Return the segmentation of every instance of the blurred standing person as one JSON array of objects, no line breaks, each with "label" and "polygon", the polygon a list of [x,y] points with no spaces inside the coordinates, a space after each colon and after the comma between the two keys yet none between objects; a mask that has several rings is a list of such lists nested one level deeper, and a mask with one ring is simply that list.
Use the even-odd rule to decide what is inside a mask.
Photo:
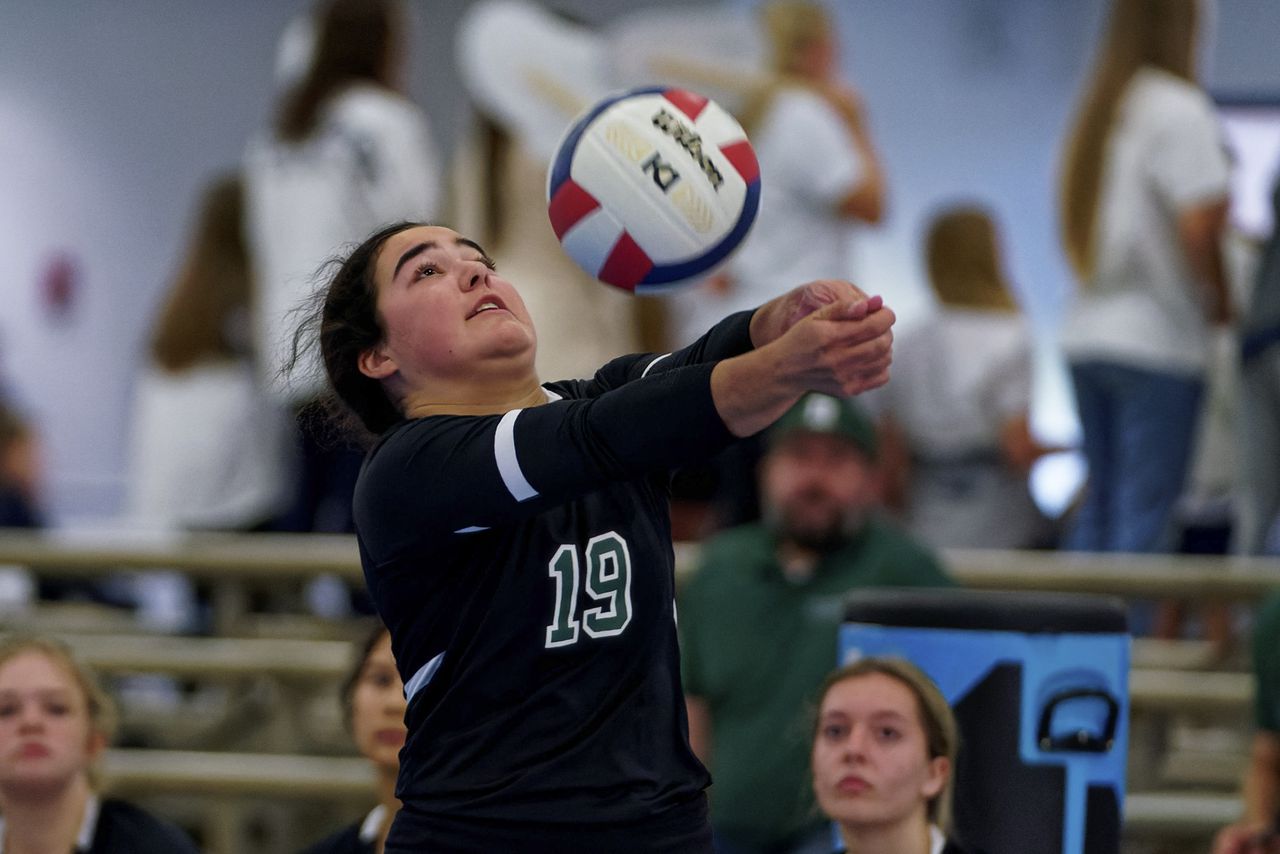
[{"label": "blurred standing person", "polygon": [[841,77],[837,30],[824,5],[806,0],[780,0],[766,4],[759,14],[770,52],[769,67],[773,82],[748,99],[740,118],[749,135],[765,181],[758,218],[749,236],[722,271],[700,287],[673,295],[668,304],[676,344],[686,344],[717,320],[733,312],[756,306],[780,294],[788,282],[852,275],[848,252],[852,223],[879,224],[884,214],[885,181],[869,131],[860,94]]},{"label": "blurred standing person", "polygon": [[[30,423],[0,397],[0,528],[38,528],[44,525],[44,517],[40,506],[39,487],[41,472],[39,441]],[[37,585],[29,570],[19,566],[0,565],[0,613],[19,611],[29,607],[36,597]]]},{"label": "blurred standing person", "polygon": [[267,410],[252,350],[249,309],[253,289],[244,235],[243,188],[238,176],[221,176],[207,186],[179,268],[152,328],[144,367],[135,396],[128,508],[130,517],[147,527],[216,530],[248,530],[263,524],[278,511],[283,491],[283,448],[271,441],[280,427]]},{"label": "blurred standing person", "polygon": [[1002,263],[995,225],[989,212],[979,205],[958,205],[942,211],[931,222],[925,242],[929,279],[939,304],[931,318],[905,333],[894,369],[894,381],[878,391],[874,400],[880,411],[889,502],[902,508],[908,530],[934,547],[1029,548],[1046,540],[1048,523],[1033,502],[1027,481],[1032,463],[1046,451],[1031,435],[1029,420],[1033,367],[1030,330],[1011,292]]},{"label": "blurred standing person", "polygon": [[1254,735],[1241,787],[1244,813],[1240,821],[1221,830],[1216,839],[1212,854],[1280,854],[1280,593],[1273,593],[1260,605],[1254,625],[1252,660],[1254,687]]},{"label": "blurred standing person", "polygon": [[404,720],[406,705],[404,686],[396,667],[389,631],[379,622],[358,650],[355,666],[344,682],[341,695],[344,719],[359,751],[374,767],[377,805],[362,821],[341,830],[305,849],[304,854],[382,854],[391,824],[400,807],[400,802],[395,796],[395,786],[399,768],[399,753],[405,742],[407,731]]},{"label": "blurred standing person", "polygon": [[1242,363],[1241,388],[1241,480],[1243,487],[1236,551],[1246,554],[1280,554],[1280,183],[1279,179],[1273,189],[1273,230],[1264,247],[1249,307],[1241,322]]},{"label": "blurred standing person", "polygon": [[38,494],[40,465],[39,442],[29,423],[12,408],[0,400],[0,527],[38,528],[42,526],[43,520]]},{"label": "blurred standing person", "polygon": [[[438,158],[426,117],[400,90],[405,10],[394,0],[327,0],[316,9],[312,22],[311,52],[304,69],[280,99],[272,127],[250,142],[245,159],[250,247],[258,286],[254,306],[255,342],[271,386],[296,418],[300,463],[296,497],[276,527],[286,530],[351,531],[351,499],[361,457],[358,450],[323,435],[313,405],[324,389],[323,371],[317,362],[291,374],[286,388],[275,380],[289,340],[291,313],[313,289],[314,278],[325,262],[381,225],[404,218],[429,219],[436,214],[439,194]],[[296,31],[289,31],[282,49],[296,49]]]},{"label": "blurred standing person", "polygon": [[[778,0],[761,7],[759,21],[767,44],[769,81],[746,100],[740,118],[755,151],[764,180],[759,213],[750,234],[722,270],[697,287],[676,292],[665,303],[669,344],[685,345],[722,316],[760,304],[780,294],[786,282],[852,276],[849,248],[855,224],[878,224],[885,213],[885,181],[858,91],[840,77],[839,34],[824,5],[808,0]],[[754,473],[763,450],[758,436],[735,444],[713,460],[708,470],[689,475],[705,482],[697,492],[713,494],[711,521],[705,525],[713,529],[748,523],[759,518],[759,500]],[[685,485],[677,480],[676,495],[683,496]]]},{"label": "blurred standing person", "polygon": [[[1184,485],[1203,394],[1213,326],[1230,322],[1231,310],[1219,244],[1228,204],[1228,161],[1211,104],[1196,80],[1197,1],[1193,0],[1115,0],[1109,32],[1075,122],[1064,165],[1061,204],[1066,252],[1082,286],[1066,320],[1061,341],[1071,369],[1089,473],[1083,499],[1067,541],[1076,550],[1153,552],[1171,549],[1173,511]],[[1162,610],[1157,634],[1171,634],[1175,627],[1168,608]]]},{"label": "blurred standing person", "polygon": [[[135,390],[132,414],[130,464],[126,516],[130,525],[152,530],[253,530],[279,513],[285,490],[282,420],[266,398],[256,369],[249,322],[252,282],[245,242],[243,185],[238,176],[228,175],[213,180],[204,191],[182,262],[151,330],[146,360]],[[190,579],[178,572],[141,573],[133,582],[141,620],[161,629],[191,629],[196,617],[195,592]]]}]

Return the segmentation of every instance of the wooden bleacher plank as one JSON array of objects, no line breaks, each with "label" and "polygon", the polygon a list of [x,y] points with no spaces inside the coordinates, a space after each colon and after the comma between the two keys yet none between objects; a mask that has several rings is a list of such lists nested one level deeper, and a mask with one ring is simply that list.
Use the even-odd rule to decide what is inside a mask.
[{"label": "wooden bleacher plank", "polygon": [[1250,674],[1173,670],[1134,669],[1130,674],[1130,704],[1134,709],[1247,713],[1252,706],[1254,688]]},{"label": "wooden bleacher plank", "polygon": [[1161,640],[1150,638],[1134,638],[1131,647],[1131,666],[1136,669],[1214,670],[1223,665],[1212,643],[1204,640]]},{"label": "wooden bleacher plank", "polygon": [[1238,795],[1202,791],[1198,792],[1152,792],[1130,793],[1125,796],[1123,833],[1129,838],[1178,837],[1208,837],[1224,826],[1239,819],[1242,809],[1242,803]]},{"label": "wooden bleacher plank", "polygon": [[[31,567],[43,577],[99,575],[126,569],[180,569],[198,579],[302,579],[329,572],[356,581],[362,578],[355,541],[352,536],[309,534],[172,534],[161,536],[139,532],[34,532],[0,528],[0,563]],[[1280,558],[944,549],[944,561],[959,582],[977,588],[1093,593],[1142,598],[1175,598],[1205,600],[1251,600],[1280,588]],[[693,543],[676,543],[677,568],[684,574],[696,565],[698,546]]]},{"label": "wooden bleacher plank", "polygon": [[334,574],[357,581],[363,578],[354,536],[312,534],[150,533],[145,532],[85,533],[70,531],[34,532],[18,529],[0,529],[0,563],[29,567],[44,577],[83,577],[132,569],[180,569],[194,577],[212,580],[231,579],[305,579],[321,574]]},{"label": "wooden bleacher plank", "polygon": [[255,675],[308,679],[339,679],[348,672],[353,652],[351,644],[343,641],[268,639],[156,637],[141,635],[120,636],[104,635],[69,635],[64,638],[83,662],[102,672],[151,672],[183,677],[212,678],[232,678]]},{"label": "wooden bleacher plank", "polygon": [[104,758],[103,771],[110,791],[136,793],[179,793],[207,795],[261,796],[283,799],[330,798],[372,798],[374,775],[368,761],[360,758],[139,749],[110,749]]}]

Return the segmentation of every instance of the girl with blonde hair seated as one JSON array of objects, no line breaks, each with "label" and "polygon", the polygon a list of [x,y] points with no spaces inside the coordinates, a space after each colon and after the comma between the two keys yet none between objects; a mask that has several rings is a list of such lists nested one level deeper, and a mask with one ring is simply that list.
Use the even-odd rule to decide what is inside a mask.
[{"label": "girl with blonde hair seated", "polygon": [[38,637],[12,637],[0,642],[0,815],[0,851],[11,854],[194,854],[197,850],[186,836],[175,827],[124,801],[100,798],[96,765],[111,739],[115,718],[113,704],[91,675],[60,641]]},{"label": "girl with blonde hair seated", "polygon": [[814,791],[821,810],[836,823],[846,854],[964,854],[965,850],[945,835],[950,821],[952,779],[959,739],[957,722],[946,700],[928,676],[904,659],[866,657],[831,673],[821,691],[811,757]]}]

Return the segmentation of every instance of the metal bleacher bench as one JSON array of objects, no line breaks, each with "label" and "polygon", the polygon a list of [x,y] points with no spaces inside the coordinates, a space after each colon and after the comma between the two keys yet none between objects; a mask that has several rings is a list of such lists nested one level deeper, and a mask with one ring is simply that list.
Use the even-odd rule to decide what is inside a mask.
[{"label": "metal bleacher bench", "polygon": [[[336,575],[357,584],[362,578],[354,538],[344,536],[192,534],[140,539],[132,535],[62,535],[0,530],[0,565],[25,566],[41,578],[90,578],[125,571],[175,569],[212,586],[216,628],[222,637],[161,639],[143,632],[69,634],[65,636],[85,662],[106,673],[157,673],[208,681],[263,677],[299,685],[338,680],[350,664],[351,644],[343,641],[231,637],[236,634],[253,635],[244,593],[249,586],[300,584],[320,574]],[[975,588],[1108,594],[1133,599],[1169,598],[1196,601],[1256,601],[1280,586],[1280,559],[1171,555],[1134,555],[948,550],[942,555],[956,581]],[[109,784],[123,793],[182,793],[224,798],[318,799],[369,798],[371,782],[369,765],[357,757],[117,748],[107,754],[104,771]],[[1206,643],[1159,643],[1138,639],[1134,644],[1129,698],[1135,714],[1154,716],[1189,713],[1241,721],[1247,717],[1254,691],[1248,673],[1225,671]],[[1126,797],[1125,836],[1201,839],[1237,817],[1241,806],[1235,793],[1202,788],[1131,792]],[[697,562],[697,544],[676,543],[677,575],[692,573]]]}]

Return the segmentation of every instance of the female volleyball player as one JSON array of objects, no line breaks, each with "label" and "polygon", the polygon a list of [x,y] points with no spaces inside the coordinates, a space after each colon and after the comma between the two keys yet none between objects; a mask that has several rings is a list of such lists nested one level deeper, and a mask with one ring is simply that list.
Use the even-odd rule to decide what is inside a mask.
[{"label": "female volleyball player", "polygon": [[623,356],[602,367],[593,379],[542,384],[534,372],[536,333],[519,295],[477,244],[446,228],[400,223],[377,232],[345,259],[328,286],[315,319],[325,368],[336,394],[377,438],[359,478],[354,510],[367,585],[391,636],[408,701],[408,734],[396,793],[402,800],[385,851],[710,852],[704,793],[709,777],[688,748],[676,647],[672,551],[666,497],[667,472],[768,426],[807,390],[849,395],[886,382],[894,314],[847,282],[809,283],[755,311],[730,316],[689,347],[671,354]]}]

